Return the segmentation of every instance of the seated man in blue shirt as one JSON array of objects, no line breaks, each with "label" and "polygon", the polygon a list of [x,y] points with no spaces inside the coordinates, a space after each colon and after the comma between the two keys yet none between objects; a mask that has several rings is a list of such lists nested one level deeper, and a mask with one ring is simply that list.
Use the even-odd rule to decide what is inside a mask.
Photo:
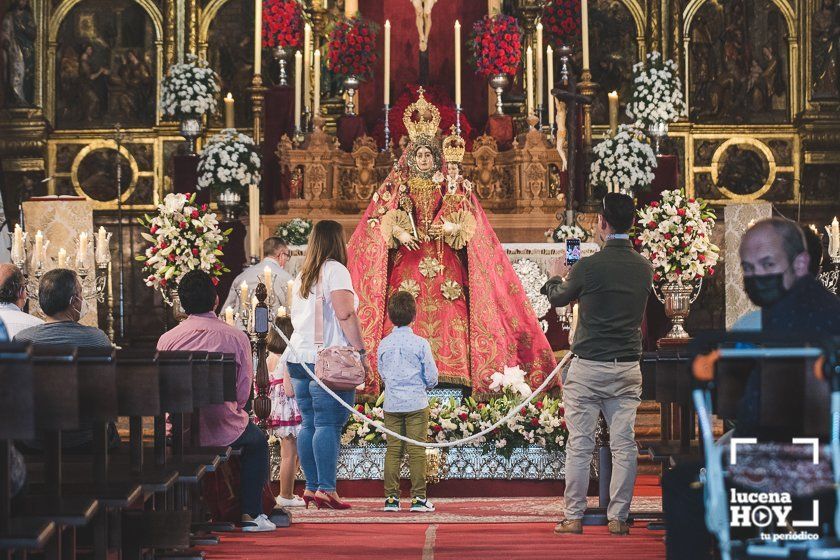
[{"label": "seated man in blue shirt", "polygon": [[[429,419],[429,405],[426,390],[437,386],[438,372],[430,345],[426,339],[414,334],[410,326],[416,315],[416,302],[409,292],[401,291],[394,294],[388,302],[388,315],[395,327],[389,335],[382,340],[378,348],[378,365],[380,377],[385,385],[384,424],[386,428],[416,441],[426,441]],[[400,466],[406,443],[389,436],[384,467],[385,511],[400,511],[399,494]],[[412,503],[410,509],[414,512],[434,512],[434,506],[426,497],[425,465],[426,461],[424,448],[416,445],[408,445]]]}]

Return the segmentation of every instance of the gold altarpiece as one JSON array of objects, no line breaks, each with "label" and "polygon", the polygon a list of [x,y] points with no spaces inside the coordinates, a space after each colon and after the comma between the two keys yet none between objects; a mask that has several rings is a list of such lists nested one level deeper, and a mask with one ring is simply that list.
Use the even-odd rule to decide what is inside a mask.
[{"label": "gold altarpiece", "polygon": [[[724,6],[708,0],[680,1],[598,0],[591,2],[592,40],[603,52],[593,54],[593,80],[600,85],[592,111],[594,143],[605,133],[604,91],[617,88],[625,101],[629,95],[629,67],[654,48],[679,61],[689,108],[685,119],[671,127],[669,149],[680,158],[680,182],[688,191],[718,202],[764,199],[782,205],[823,206],[838,198],[840,90],[840,47],[836,40],[840,16],[829,0],[811,0],[798,4],[785,0],[737,0]],[[119,161],[129,173],[122,199],[127,209],[149,209],[169,187],[171,157],[181,147],[176,124],[161,121],[157,107],[160,79],[168,65],[186,53],[201,53],[220,66],[234,54],[231,45],[219,47],[220,21],[235,13],[253,12],[253,2],[238,0],[7,0],[0,4],[2,18],[27,10],[34,24],[33,57],[24,70],[32,84],[29,99],[20,104],[4,94],[0,124],[0,149],[8,208],[23,196],[49,193],[86,195],[100,211],[116,208],[116,191],[107,187],[109,172],[96,173],[96,165],[118,160],[114,124],[121,123]],[[540,158],[544,173],[537,204],[533,198],[534,166],[515,150],[494,154],[496,186],[483,197],[491,214],[552,213],[560,206],[552,181],[550,149]],[[358,196],[370,188],[363,180],[348,187],[349,177],[379,177],[385,162],[347,174],[349,165],[370,166],[369,160],[335,150],[323,165],[336,167],[329,174],[344,181],[342,188],[329,188],[331,200],[320,210],[344,213],[360,207]],[[520,19],[539,13],[537,1],[518,0],[511,3]],[[252,123],[255,117],[247,100],[247,88],[241,88],[238,121]],[[482,158],[467,156],[466,169],[475,179],[489,172],[474,163]],[[311,200],[310,181],[303,177],[302,200]],[[291,153],[292,169],[310,166]],[[209,119],[209,134],[221,126],[218,117]],[[237,21],[245,36],[251,27],[247,21]],[[533,33],[531,21],[523,21],[526,32]],[[322,19],[335,16],[333,12],[317,15]],[[521,186],[529,175],[532,188]],[[103,68],[108,72],[95,76],[94,70]],[[746,13],[756,16],[747,26]]]}]

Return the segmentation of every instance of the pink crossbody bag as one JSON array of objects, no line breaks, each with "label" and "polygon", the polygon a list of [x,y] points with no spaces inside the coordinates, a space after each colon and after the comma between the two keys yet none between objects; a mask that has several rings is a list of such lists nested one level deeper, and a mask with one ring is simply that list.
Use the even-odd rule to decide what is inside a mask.
[{"label": "pink crossbody bag", "polygon": [[334,390],[347,390],[354,389],[365,382],[365,371],[359,353],[351,346],[334,346],[323,348],[324,340],[323,330],[324,318],[324,296],[319,282],[316,286],[315,333],[315,344],[317,353],[315,367],[315,375],[328,387]]}]

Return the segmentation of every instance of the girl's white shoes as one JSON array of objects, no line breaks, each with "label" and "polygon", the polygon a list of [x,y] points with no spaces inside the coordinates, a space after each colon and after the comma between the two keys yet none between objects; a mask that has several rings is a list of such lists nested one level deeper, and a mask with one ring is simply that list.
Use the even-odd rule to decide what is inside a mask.
[{"label": "girl's white shoes", "polygon": [[282,507],[305,507],[305,502],[300,496],[294,495],[291,499],[287,499],[280,496],[276,496],[276,502],[277,506]]}]

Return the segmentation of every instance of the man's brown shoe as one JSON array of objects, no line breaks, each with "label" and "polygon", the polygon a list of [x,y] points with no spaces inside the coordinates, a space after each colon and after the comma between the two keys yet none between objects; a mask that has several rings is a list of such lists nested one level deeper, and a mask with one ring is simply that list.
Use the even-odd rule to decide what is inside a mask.
[{"label": "man's brown shoe", "polygon": [[554,531],[555,534],[583,534],[582,525],[582,521],[578,519],[577,520],[569,519],[564,519],[555,526]]},{"label": "man's brown shoe", "polygon": [[611,520],[608,524],[608,529],[611,535],[628,535],[630,531],[629,530],[629,525],[625,522],[617,520]]}]

